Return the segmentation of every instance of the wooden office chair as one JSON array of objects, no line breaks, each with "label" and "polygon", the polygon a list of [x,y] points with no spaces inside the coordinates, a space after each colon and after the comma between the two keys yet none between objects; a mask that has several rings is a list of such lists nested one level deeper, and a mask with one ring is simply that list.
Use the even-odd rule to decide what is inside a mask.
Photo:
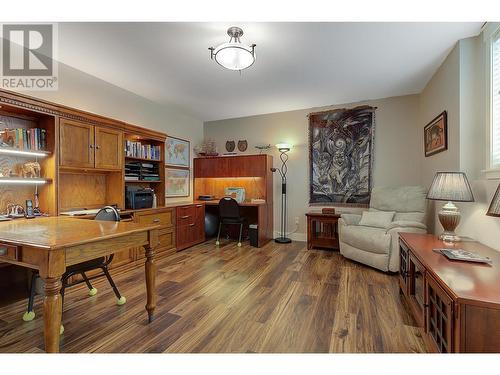
[{"label": "wooden office chair", "polygon": [[243,226],[246,222],[246,219],[240,216],[240,208],[237,202],[233,198],[229,197],[223,197],[219,202],[219,217],[220,217],[218,234],[216,242],[216,246],[220,245],[220,236],[222,225],[240,225],[239,240],[237,246],[241,247],[241,242]]},{"label": "wooden office chair", "polygon": [[[63,305],[64,301],[64,297],[66,288],[80,284],[85,282],[89,290],[89,296],[93,296],[97,294],[97,289],[92,286],[90,280],[100,277],[105,276],[110,284],[117,298],[117,305],[122,305],[126,303],[126,298],[121,295],[109,273],[108,267],[112,260],[114,255],[112,253],[110,256],[97,258],[67,267],[66,271],[61,278],[62,284],[61,293]],[[33,309],[34,298],[36,293],[36,281],[39,276],[38,271],[33,269],[30,288],[30,296],[28,302],[28,307],[23,316],[23,321],[32,321],[35,317],[35,313]],[[98,211],[98,212],[93,220],[112,221],[120,221],[120,216],[118,212],[114,207],[106,206]],[[87,278],[86,272],[102,269],[102,272]],[[70,282],[70,278],[76,275],[82,275],[82,280]],[[64,331],[64,328],[61,324],[61,335]]]}]

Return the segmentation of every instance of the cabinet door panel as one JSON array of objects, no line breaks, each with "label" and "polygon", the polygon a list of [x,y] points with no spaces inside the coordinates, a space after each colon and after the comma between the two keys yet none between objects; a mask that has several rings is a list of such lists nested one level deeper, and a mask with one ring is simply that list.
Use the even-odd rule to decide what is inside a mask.
[{"label": "cabinet door panel", "polygon": [[96,168],[109,169],[121,169],[122,165],[123,139],[123,133],[115,130],[99,127],[95,127],[95,164]]},{"label": "cabinet door panel", "polygon": [[400,261],[399,280],[400,288],[402,292],[406,295],[407,295],[408,291],[408,269],[409,255],[409,251],[405,244],[400,240]]},{"label": "cabinet door panel", "polygon": [[425,280],[426,290],[426,330],[429,340],[433,345],[435,350],[442,353],[451,353],[454,351],[453,344],[453,332],[454,328],[453,313],[453,301],[448,295],[429,274],[426,274]]},{"label": "cabinet door panel", "polygon": [[408,291],[409,303],[415,318],[419,326],[425,327],[425,283],[424,279],[425,275],[425,269],[410,251],[408,266],[409,264],[408,277]]},{"label": "cabinet door panel", "polygon": [[64,119],[60,121],[60,165],[63,166],[75,167],[92,168],[94,167],[94,126],[82,122]]}]

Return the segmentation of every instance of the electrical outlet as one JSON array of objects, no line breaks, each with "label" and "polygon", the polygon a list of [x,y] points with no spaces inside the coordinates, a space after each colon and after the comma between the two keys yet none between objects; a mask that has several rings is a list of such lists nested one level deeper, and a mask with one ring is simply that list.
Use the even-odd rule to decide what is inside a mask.
[{"label": "electrical outlet", "polygon": [[299,225],[299,217],[295,217],[295,224],[298,225]]}]

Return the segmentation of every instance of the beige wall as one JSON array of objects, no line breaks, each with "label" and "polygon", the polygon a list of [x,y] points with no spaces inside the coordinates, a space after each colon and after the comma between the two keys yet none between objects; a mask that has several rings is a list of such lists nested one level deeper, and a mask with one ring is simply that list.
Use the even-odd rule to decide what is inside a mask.
[{"label": "beige wall", "polygon": [[[428,188],[436,171],[462,171],[466,173],[472,186],[475,199],[474,203],[457,203],[462,213],[462,221],[457,230],[458,234],[471,237],[500,251],[500,220],[485,215],[490,201],[499,182],[498,180],[486,180],[482,171],[486,168],[487,132],[489,125],[485,94],[488,88],[485,59],[485,45],[481,36],[460,40],[420,95],[420,132],[427,122],[443,110],[448,112],[449,150],[427,158],[421,156],[422,184]],[[437,200],[430,227],[436,233],[442,232],[442,227],[436,218],[437,212],[444,203]],[[423,147],[423,135],[421,138],[421,147]]]},{"label": "beige wall", "polygon": [[[374,186],[395,185],[419,185],[421,180],[419,164],[421,145],[416,139],[420,136],[418,132],[418,109],[419,103],[417,94],[364,102],[344,104],[328,107],[315,108],[209,122],[204,122],[204,137],[213,138],[217,141],[219,152],[225,152],[225,141],[247,139],[249,146],[246,153],[256,153],[255,144],[275,144],[282,141],[291,143],[295,146],[290,153],[288,176],[288,229],[295,232],[291,237],[297,239],[305,239],[305,214],[310,208],[308,204],[309,196],[309,168],[307,139],[308,133],[308,124],[307,113],[335,108],[350,107],[366,104],[378,107],[376,115],[374,170]],[[280,200],[279,179],[276,175],[274,193],[275,211],[274,216],[275,230],[279,230],[279,218]],[[277,168],[280,164],[277,152],[273,147],[274,164]],[[299,223],[295,225],[296,217]]]},{"label": "beige wall", "polygon": [[[91,112],[108,117],[120,120],[136,125],[157,130],[173,136],[177,136],[191,140],[191,148],[203,139],[203,126],[202,121],[187,115],[173,107],[163,106],[92,76],[63,64],[59,63],[59,90],[53,92],[45,91],[39,91],[27,92],[27,94],[75,108]],[[169,198],[169,202],[185,200],[189,198]]]}]

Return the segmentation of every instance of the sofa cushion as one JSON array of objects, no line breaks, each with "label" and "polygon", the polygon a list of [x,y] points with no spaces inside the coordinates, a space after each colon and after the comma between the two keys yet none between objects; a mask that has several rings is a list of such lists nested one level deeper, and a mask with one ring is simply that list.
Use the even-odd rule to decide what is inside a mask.
[{"label": "sofa cushion", "polygon": [[381,187],[373,188],[371,196],[370,207],[380,210],[389,211],[395,211],[399,213],[404,212],[418,212],[425,213],[426,207],[426,191],[423,187],[415,186],[404,186],[400,187]]},{"label": "sofa cushion", "polygon": [[364,226],[380,228],[386,228],[390,225],[394,218],[395,212],[383,211],[364,211],[360,220],[359,225]]},{"label": "sofa cushion", "polygon": [[384,229],[357,225],[353,225],[351,226],[343,226],[341,233],[340,240],[356,248],[369,252],[381,254],[389,254],[391,237]]}]

